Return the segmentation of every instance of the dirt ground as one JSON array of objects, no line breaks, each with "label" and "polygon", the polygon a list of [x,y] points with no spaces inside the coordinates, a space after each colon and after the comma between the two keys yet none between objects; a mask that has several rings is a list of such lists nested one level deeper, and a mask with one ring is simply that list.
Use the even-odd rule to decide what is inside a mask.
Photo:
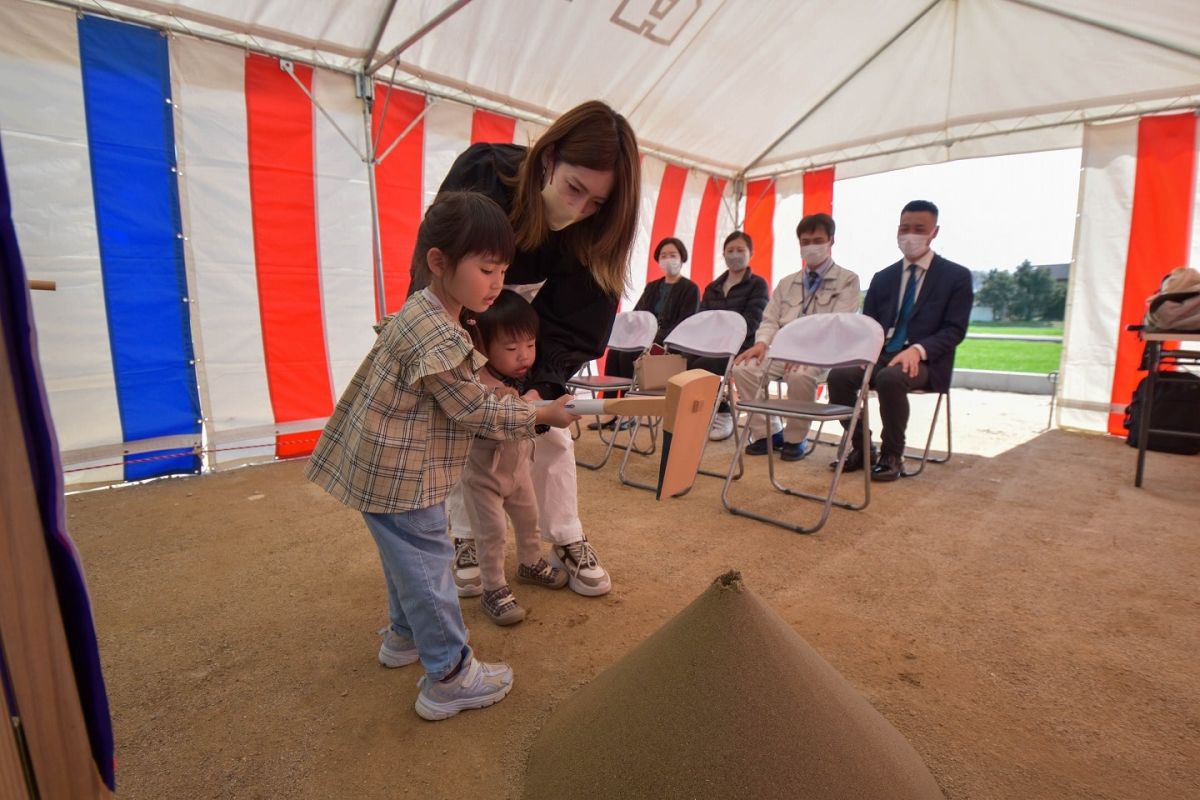
[{"label": "dirt ground", "polygon": [[[676,614],[728,568],[739,569],[747,583],[909,739],[950,798],[1194,798],[1200,795],[1200,529],[1196,521],[1200,458],[1150,454],[1145,489],[1132,487],[1135,452],[1113,438],[1044,432],[1047,399],[961,391],[955,393],[955,458],[917,478],[874,487],[872,504],[862,512],[835,511],[820,534],[803,537],[724,512],[719,499],[721,481],[703,477],[686,497],[656,504],[652,494],[619,485],[614,463],[599,472],[580,471],[580,505],[585,527],[614,579],[614,591],[603,599],[525,587],[515,589],[530,618],[509,630],[490,625],[473,599],[462,604],[476,650],[484,659],[505,659],[515,668],[516,686],[503,704],[438,723],[423,722],[413,711],[419,667],[386,670],[376,663],[377,629],[386,624],[384,587],[376,552],[360,518],[302,479],[302,463],[290,462],[70,496],[67,508],[91,589],[116,733],[119,794],[129,798],[507,798],[519,794],[528,744],[556,705]],[[764,459],[752,459],[734,499],[775,513],[813,513],[811,504],[774,495],[766,484]],[[822,447],[815,458],[786,467],[785,475],[816,489],[831,449]],[[707,464],[723,469],[733,451],[728,441],[710,448]],[[585,434],[581,455],[596,456],[595,434]],[[754,745],[730,741],[729,758]],[[637,472],[648,479],[653,465],[643,459]]]}]

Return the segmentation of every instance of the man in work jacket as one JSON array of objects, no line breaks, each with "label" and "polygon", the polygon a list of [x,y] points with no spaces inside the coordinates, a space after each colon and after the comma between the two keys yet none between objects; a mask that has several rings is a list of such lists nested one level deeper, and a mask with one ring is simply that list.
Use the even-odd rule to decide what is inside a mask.
[{"label": "man in work jacket", "polygon": [[[775,364],[768,373],[765,367],[766,353],[777,332],[785,325],[802,316],[813,314],[857,311],[860,298],[860,282],[857,274],[838,265],[832,260],[831,251],[836,226],[833,218],[826,214],[813,214],[803,218],[796,228],[805,268],[781,279],[771,297],[755,336],[755,344],[737,356],[732,371],[740,397],[753,400],[765,399],[771,380],[785,380],[789,400],[815,401],[817,383],[824,379],[825,370],[808,366]],[[771,418],[771,430],[768,436],[766,418],[756,414],[750,420],[751,440],[745,451],[747,455],[766,455],[768,447],[775,447],[783,461],[799,461],[811,451],[812,446],[807,440],[810,421],[790,419],[782,430],[778,418]]]}]

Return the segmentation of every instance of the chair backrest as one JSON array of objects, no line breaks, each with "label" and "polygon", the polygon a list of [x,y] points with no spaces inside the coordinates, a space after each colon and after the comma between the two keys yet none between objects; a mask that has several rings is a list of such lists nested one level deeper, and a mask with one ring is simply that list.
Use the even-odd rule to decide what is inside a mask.
[{"label": "chair backrest", "polygon": [[884,332],[878,322],[868,316],[857,313],[822,313],[802,316],[782,327],[775,336],[768,352],[768,358],[822,367],[874,364],[878,359],[884,340]]},{"label": "chair backrest", "polygon": [[631,311],[619,313],[616,317],[607,345],[608,348],[626,352],[641,352],[646,350],[653,344],[658,328],[657,318],[650,311]]},{"label": "chair backrest", "polygon": [[740,350],[746,335],[746,322],[740,313],[724,310],[707,310],[699,312],[681,321],[666,338],[664,344],[669,350],[695,355],[718,357],[735,356]]}]

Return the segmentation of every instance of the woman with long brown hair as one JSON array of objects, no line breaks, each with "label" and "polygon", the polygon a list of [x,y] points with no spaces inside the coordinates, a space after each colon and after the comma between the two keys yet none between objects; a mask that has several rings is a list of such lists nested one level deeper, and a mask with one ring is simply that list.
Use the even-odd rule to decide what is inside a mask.
[{"label": "woman with long brown hair", "polygon": [[[439,190],[473,190],[491,197],[508,213],[518,247],[505,282],[529,297],[540,318],[536,360],[529,377],[529,399],[554,399],[565,393],[565,383],[582,365],[603,353],[626,281],[639,210],[640,164],[636,138],[626,119],[601,101],[588,101],[561,115],[530,148],[509,144],[475,144],[457,158]],[[568,587],[584,596],[600,596],[611,590],[611,581],[585,535],[579,518],[573,440],[565,431],[552,429],[539,438],[535,447],[533,475],[543,537],[552,544],[552,562],[569,574]],[[473,538],[457,492],[448,503],[456,547],[455,578],[460,596],[478,596],[482,591]],[[422,288],[423,276],[414,271],[413,287]]]}]

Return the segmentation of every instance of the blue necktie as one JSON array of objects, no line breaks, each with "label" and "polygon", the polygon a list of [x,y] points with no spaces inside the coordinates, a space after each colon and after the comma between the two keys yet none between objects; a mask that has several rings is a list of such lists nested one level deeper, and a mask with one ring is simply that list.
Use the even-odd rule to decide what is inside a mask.
[{"label": "blue necktie", "polygon": [[884,349],[886,353],[896,353],[903,349],[907,338],[907,328],[915,303],[917,284],[916,275],[917,265],[912,263],[909,268],[909,274],[902,302],[893,335],[888,341]]},{"label": "blue necktie", "polygon": [[813,270],[808,270],[805,279],[805,290],[807,294],[815,294],[821,283],[821,274]]}]

